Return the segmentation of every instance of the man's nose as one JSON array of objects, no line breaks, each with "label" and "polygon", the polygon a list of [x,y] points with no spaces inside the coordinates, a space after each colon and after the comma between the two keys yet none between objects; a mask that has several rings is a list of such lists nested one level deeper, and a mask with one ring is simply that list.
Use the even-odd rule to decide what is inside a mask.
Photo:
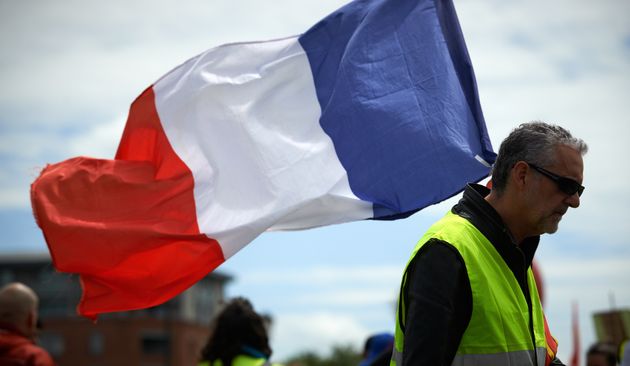
[{"label": "man's nose", "polygon": [[576,193],[572,195],[567,197],[565,200],[565,201],[569,207],[575,208],[579,207],[580,203],[580,196]]}]

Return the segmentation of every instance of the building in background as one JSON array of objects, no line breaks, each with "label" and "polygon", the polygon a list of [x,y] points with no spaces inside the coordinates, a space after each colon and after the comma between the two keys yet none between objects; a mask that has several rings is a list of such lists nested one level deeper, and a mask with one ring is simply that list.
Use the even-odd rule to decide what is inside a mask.
[{"label": "building in background", "polygon": [[13,281],[19,281],[33,288],[40,297],[40,317],[42,328],[38,342],[52,354],[58,364],[66,366],[108,366],[129,365],[148,366],[195,365],[209,332],[209,324],[224,300],[226,284],[231,280],[230,276],[213,272],[186,291],[162,305],[143,310],[100,315],[97,324],[78,316],[75,310],[81,295],[81,289],[77,276],[56,272],[52,265],[49,254],[36,254],[0,256],[0,286]]}]

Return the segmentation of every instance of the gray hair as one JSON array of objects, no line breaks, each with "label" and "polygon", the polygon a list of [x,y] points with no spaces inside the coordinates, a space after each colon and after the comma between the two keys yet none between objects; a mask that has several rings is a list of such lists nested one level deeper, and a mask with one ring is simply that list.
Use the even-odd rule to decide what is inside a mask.
[{"label": "gray hair", "polygon": [[503,192],[506,186],[509,174],[511,170],[517,162],[523,161],[541,166],[546,166],[554,163],[554,149],[560,145],[564,145],[574,149],[582,155],[586,154],[588,147],[586,143],[581,139],[573,137],[569,131],[559,126],[538,121],[524,123],[513,130],[506,139],[502,142],[495,162],[492,171],[492,186],[495,191],[499,193]]}]

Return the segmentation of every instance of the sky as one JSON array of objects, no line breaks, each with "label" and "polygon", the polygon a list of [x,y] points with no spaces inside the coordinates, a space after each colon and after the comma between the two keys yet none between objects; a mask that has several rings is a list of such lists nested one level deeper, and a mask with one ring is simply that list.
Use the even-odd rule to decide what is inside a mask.
[{"label": "sky", "polygon": [[[277,0],[270,2],[251,0],[178,1],[146,0],[81,1],[0,0],[0,232],[0,254],[47,251],[45,242],[31,215],[28,187],[45,165],[80,155],[112,159],[122,132],[130,103],[150,84],[179,64],[209,48],[228,42],[274,39],[301,33],[346,1]],[[539,120],[560,124],[588,143],[590,150],[585,157],[584,191],[579,208],[566,214],[556,234],[543,236],[537,255],[545,283],[545,310],[551,327],[560,344],[559,356],[567,363],[571,352],[571,305],[578,303],[582,351],[596,339],[591,314],[616,308],[630,308],[630,217],[630,170],[627,163],[630,116],[630,2],[623,0],[454,0],[476,75],[482,108],[495,151],[508,132],[522,121]],[[258,310],[273,315],[272,344],[275,358],[280,360],[303,350],[326,352],[332,344],[350,344],[359,349],[370,333],[394,330],[394,309],[401,273],[415,243],[425,230],[456,202],[456,197],[426,209],[406,219],[392,222],[365,221],[294,232],[265,233],[217,269],[234,277],[227,294],[248,296]]]}]

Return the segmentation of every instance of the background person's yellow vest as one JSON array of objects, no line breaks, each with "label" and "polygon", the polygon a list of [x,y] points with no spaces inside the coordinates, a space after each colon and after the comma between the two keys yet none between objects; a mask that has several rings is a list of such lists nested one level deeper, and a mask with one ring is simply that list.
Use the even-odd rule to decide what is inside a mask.
[{"label": "background person's yellow vest", "polygon": [[[257,358],[246,355],[237,355],[232,361],[231,365],[227,366],[283,366],[279,364],[271,363],[267,360],[263,358]],[[224,366],[221,360],[215,360],[212,364],[212,366]],[[206,361],[202,361],[196,366],[210,366],[210,362]]]},{"label": "background person's yellow vest", "polygon": [[[532,270],[527,272],[532,308],[533,329],[530,331],[530,315],[524,294],[512,272],[495,248],[468,220],[450,212],[443,218],[434,224],[420,240],[414,249],[407,266],[426,242],[433,238],[442,240],[451,244],[458,250],[465,263],[472,291],[472,313],[469,325],[464,333],[452,365],[514,366],[519,365],[545,365],[545,358],[547,353],[543,313]],[[398,309],[403,313],[396,316],[395,348],[390,366],[402,365],[404,337],[400,321],[405,322],[406,305],[401,292]],[[401,291],[405,288],[407,278],[403,277]]]}]

